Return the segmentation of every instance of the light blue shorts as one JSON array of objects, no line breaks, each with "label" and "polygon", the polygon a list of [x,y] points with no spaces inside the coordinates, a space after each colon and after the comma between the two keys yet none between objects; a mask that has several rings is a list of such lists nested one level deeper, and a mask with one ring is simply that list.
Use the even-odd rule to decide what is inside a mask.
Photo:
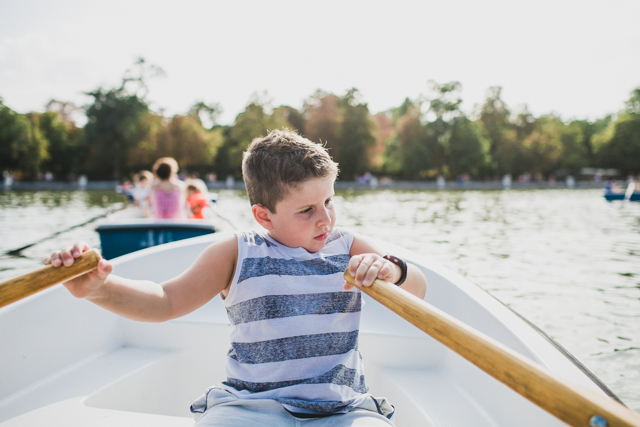
[{"label": "light blue shorts", "polygon": [[360,406],[347,413],[318,418],[298,418],[287,412],[279,402],[271,399],[240,399],[228,392],[218,388],[212,388],[204,395],[193,403],[191,410],[196,422],[194,427],[247,427],[256,425],[262,427],[345,427],[349,426],[366,427],[385,427],[394,426],[392,420],[394,413],[394,409],[385,398],[369,398]]}]

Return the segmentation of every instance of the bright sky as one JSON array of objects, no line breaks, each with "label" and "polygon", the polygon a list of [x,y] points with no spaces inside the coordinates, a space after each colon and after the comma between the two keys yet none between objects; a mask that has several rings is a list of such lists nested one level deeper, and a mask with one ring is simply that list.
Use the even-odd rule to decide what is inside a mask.
[{"label": "bright sky", "polygon": [[88,99],[81,93],[118,84],[125,70],[140,56],[164,69],[166,77],[150,81],[149,97],[153,110],[163,109],[166,115],[185,113],[194,102],[220,103],[225,111],[218,122],[228,125],[242,112],[254,93],[266,93],[274,106],[285,104],[297,108],[318,89],[342,95],[351,87],[358,88],[373,114],[400,105],[404,99],[428,93],[428,80],[444,83],[455,80],[462,82],[463,111],[469,112],[484,100],[487,87],[503,86],[503,98],[512,111],[525,103],[535,116],[555,112],[565,119],[577,118],[593,120],[622,109],[632,90],[640,85],[640,2],[636,0],[559,0],[515,1],[511,0],[317,1],[200,1],[196,0],[166,1],[109,0],[100,2],[76,0],[1,0],[0,5],[0,94],[5,104],[19,112],[41,111],[51,98],[83,105]]}]

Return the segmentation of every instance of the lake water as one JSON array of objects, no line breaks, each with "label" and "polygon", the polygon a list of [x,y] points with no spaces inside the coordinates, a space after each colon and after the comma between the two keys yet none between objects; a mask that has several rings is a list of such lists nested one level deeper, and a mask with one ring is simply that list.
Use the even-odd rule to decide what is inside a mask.
[{"label": "lake water", "polygon": [[[579,359],[602,380],[633,410],[640,413],[640,203],[606,203],[599,190],[458,191],[339,191],[335,198],[339,224],[361,233],[396,243],[437,260],[488,291],[542,329]],[[0,192],[0,254],[23,246],[100,215],[109,207],[123,200],[114,192],[44,192]],[[69,231],[24,250],[22,257],[0,255],[0,281],[34,270],[51,251],[80,239],[96,247],[99,240],[92,223]],[[227,190],[219,192],[219,208],[237,228],[252,227],[253,221],[244,192]]]}]

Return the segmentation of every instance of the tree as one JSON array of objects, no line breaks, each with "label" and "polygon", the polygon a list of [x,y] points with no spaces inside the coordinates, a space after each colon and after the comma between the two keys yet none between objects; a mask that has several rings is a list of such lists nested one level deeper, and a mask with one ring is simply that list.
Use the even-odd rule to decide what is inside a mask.
[{"label": "tree", "polygon": [[603,118],[599,119],[594,122],[590,122],[586,120],[574,120],[570,122],[568,126],[573,129],[575,128],[574,132],[578,132],[578,128],[581,136],[581,140],[580,142],[586,152],[588,161],[587,162],[589,166],[593,166],[597,164],[596,153],[596,144],[594,137],[598,134],[606,130],[612,120],[612,115],[608,115]]},{"label": "tree", "polygon": [[243,154],[253,139],[261,136],[265,136],[270,130],[285,128],[289,124],[281,110],[277,110],[270,111],[271,109],[267,102],[256,98],[236,118],[234,125],[227,129],[222,129],[222,134],[224,141],[221,145],[214,162],[216,172],[220,175],[233,175],[237,178],[241,178],[241,167]]},{"label": "tree", "polygon": [[459,82],[455,81],[443,84],[439,84],[430,80],[431,99],[429,99],[429,109],[427,113],[427,117],[431,116],[433,120],[426,123],[427,141],[427,146],[429,153],[438,171],[438,175],[448,175],[447,161],[447,157],[450,150],[451,138],[453,132],[453,128],[457,118],[464,116],[460,110],[460,105],[462,101],[459,97],[461,86]]},{"label": "tree", "polygon": [[370,152],[375,142],[375,138],[373,135],[373,121],[371,120],[367,104],[363,103],[359,100],[359,92],[354,88],[347,92],[345,96],[339,99],[338,105],[342,118],[340,122],[339,134],[337,142],[339,156],[334,156],[334,161],[339,162],[341,174],[347,181],[358,175],[368,172],[370,168]]},{"label": "tree", "polygon": [[204,127],[208,129],[214,129],[217,119],[222,112],[222,107],[218,104],[207,104],[201,101],[193,105],[189,111],[187,116],[192,116],[196,120]]},{"label": "tree", "polygon": [[514,129],[510,121],[510,112],[505,104],[500,97],[502,88],[496,86],[488,88],[486,101],[481,107],[478,120],[485,137],[490,141],[488,171],[494,175],[501,175],[514,172],[514,165],[517,154],[517,149]]},{"label": "tree", "polygon": [[626,104],[626,109],[621,112],[616,120],[611,122],[608,127],[596,134],[593,138],[597,158],[601,166],[619,169],[624,174],[632,174],[636,175],[640,174],[640,164],[637,159],[640,159],[640,87],[633,90],[629,99]]},{"label": "tree", "polygon": [[340,150],[338,142],[339,138],[342,117],[338,104],[338,98],[334,95],[318,90],[314,95],[305,101],[304,106],[304,136],[312,141],[325,144],[330,154],[334,160],[340,158]]},{"label": "tree", "polygon": [[[390,139],[387,145],[385,153],[387,168],[391,171],[396,170],[399,176],[411,179],[418,179],[429,177],[430,171],[434,168],[435,164],[432,160],[427,144],[428,140],[428,136],[426,130],[421,121],[420,102],[408,104],[406,99],[405,102],[401,108],[405,114],[391,114],[397,117],[395,124],[395,136]],[[399,156],[399,169],[397,166]]]},{"label": "tree", "polygon": [[354,88],[346,93],[344,97],[339,97],[319,90],[304,103],[304,136],[312,141],[325,144],[331,156],[340,166],[340,177],[349,180],[370,170],[375,142],[374,130],[375,124],[370,115],[367,104],[361,102],[358,90]]},{"label": "tree", "polygon": [[162,130],[163,134],[159,137],[166,139],[165,143],[168,150],[164,155],[172,157],[176,159],[182,170],[197,171],[204,172],[211,169],[216,154],[219,147],[222,143],[222,132],[220,128],[209,130],[205,129],[200,122],[195,116],[191,115],[183,116],[175,115]]},{"label": "tree", "polygon": [[114,180],[119,180],[123,172],[122,167],[128,164],[130,150],[145,136],[147,129],[143,121],[144,116],[148,114],[149,110],[147,103],[136,95],[132,95],[126,92],[123,86],[117,89],[105,90],[101,88],[87,94],[94,98],[93,104],[87,108],[88,123],[85,127],[85,138],[90,154],[90,175],[100,177],[111,176]]},{"label": "tree", "polygon": [[39,120],[37,115],[25,115],[19,114],[4,105],[0,99],[0,169],[18,172],[24,179],[36,179],[40,171],[40,165],[48,159],[47,140],[43,136],[39,127]]},{"label": "tree", "polygon": [[560,162],[563,153],[562,136],[564,132],[564,123],[557,117],[553,115],[545,115],[536,119],[534,130],[518,145],[517,150],[514,147],[513,156],[514,161],[511,167],[511,173],[520,174],[525,172],[540,173],[544,175],[548,175],[554,173],[561,167]]},{"label": "tree", "polygon": [[43,136],[48,142],[48,159],[43,163],[42,168],[53,173],[58,178],[66,178],[73,172],[78,172],[84,159],[84,147],[81,147],[80,142],[82,135],[82,130],[77,128],[72,120],[61,113],[52,111],[48,111],[37,115],[40,130]]},{"label": "tree", "polygon": [[374,115],[372,118],[374,122],[374,130],[373,132],[375,139],[374,145],[370,151],[369,162],[375,172],[383,173],[384,168],[385,156],[385,151],[386,143],[393,134],[394,128],[392,117],[390,112],[384,112]]},{"label": "tree", "polygon": [[74,126],[76,125],[74,117],[82,113],[82,110],[73,103],[52,99],[47,103],[46,107],[46,111],[51,112],[57,113],[61,121],[70,126],[72,125]]},{"label": "tree", "polygon": [[477,124],[471,121],[466,116],[462,115],[453,119],[446,157],[446,162],[448,169],[449,177],[456,177],[468,173],[475,177],[481,176],[485,171],[488,146],[480,137],[477,128]]},{"label": "tree", "polygon": [[296,131],[301,134],[303,134],[305,126],[305,120],[303,114],[295,108],[288,106],[280,106],[274,110],[273,115],[281,117],[288,123],[288,128]]},{"label": "tree", "polygon": [[605,166],[618,169],[624,174],[631,174],[636,175],[640,174],[640,114],[627,113],[620,116],[614,125],[614,132],[606,147],[603,147],[606,151],[603,156],[605,161]]},{"label": "tree", "polygon": [[134,65],[133,69],[126,71],[120,87],[107,90],[100,88],[86,94],[93,97],[93,103],[86,108],[88,122],[85,127],[85,141],[88,146],[90,157],[89,163],[91,175],[102,177],[110,176],[118,181],[123,173],[123,167],[129,163],[129,152],[145,137],[149,130],[143,118],[149,113],[149,108],[145,99],[148,89],[145,81],[150,75],[155,76],[163,74],[161,68],[151,65],[147,65],[143,59],[139,59]]}]

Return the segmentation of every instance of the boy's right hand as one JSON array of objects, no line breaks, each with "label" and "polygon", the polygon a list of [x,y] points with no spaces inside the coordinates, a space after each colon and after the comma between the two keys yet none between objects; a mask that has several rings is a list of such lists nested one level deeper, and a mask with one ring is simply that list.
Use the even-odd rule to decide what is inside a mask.
[{"label": "boy's right hand", "polygon": [[[84,298],[95,292],[102,286],[109,275],[113,271],[113,267],[106,259],[100,259],[97,269],[62,284],[76,297],[79,298]],[[77,242],[72,247],[53,252],[50,257],[45,258],[44,265],[51,265],[56,268],[62,265],[69,266],[73,265],[75,259],[80,257],[81,254],[91,249],[85,242]]]}]

